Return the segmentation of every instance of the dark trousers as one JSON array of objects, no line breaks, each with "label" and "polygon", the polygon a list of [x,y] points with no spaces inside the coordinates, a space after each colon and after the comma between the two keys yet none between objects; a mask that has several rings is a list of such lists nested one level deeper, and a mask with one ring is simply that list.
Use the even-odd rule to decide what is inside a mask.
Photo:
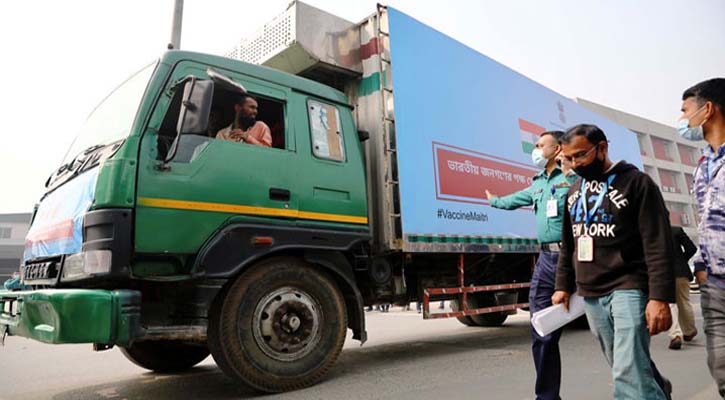
[{"label": "dark trousers", "polygon": [[[559,341],[562,328],[546,336],[539,336],[532,327],[532,350],[536,375],[535,393],[538,400],[556,400],[561,399],[559,395],[561,379],[561,363],[559,347]],[[555,286],[555,273],[559,255],[559,252],[540,251],[531,282],[529,297],[529,306],[531,314],[552,305],[551,300]]]}]

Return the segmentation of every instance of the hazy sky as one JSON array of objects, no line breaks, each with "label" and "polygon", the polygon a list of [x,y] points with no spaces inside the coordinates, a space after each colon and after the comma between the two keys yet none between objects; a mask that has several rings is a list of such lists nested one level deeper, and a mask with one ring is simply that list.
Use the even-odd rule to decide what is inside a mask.
[{"label": "hazy sky", "polygon": [[[452,6],[433,0],[391,0],[387,3],[566,96],[584,98],[670,125],[678,118],[681,92],[696,82],[715,76],[725,76],[725,0],[647,0],[451,1]],[[0,72],[4,79],[0,93],[1,138],[0,155],[0,212],[29,212],[42,193],[44,181],[57,166],[81,125],[98,102],[126,77],[162,54],[169,40],[174,0],[74,1],[24,1],[4,1],[0,6]],[[236,1],[208,0],[185,0],[181,49],[221,54],[287,8],[288,0]],[[359,21],[375,11],[376,0],[310,0],[306,2],[352,21]]]}]

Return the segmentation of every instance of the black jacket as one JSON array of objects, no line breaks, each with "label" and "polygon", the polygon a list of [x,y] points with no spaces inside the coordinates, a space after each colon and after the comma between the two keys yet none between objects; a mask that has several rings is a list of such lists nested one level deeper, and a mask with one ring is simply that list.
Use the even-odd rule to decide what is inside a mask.
[{"label": "black jacket", "polygon": [[[675,289],[673,269],[673,245],[667,209],[659,189],[651,178],[626,162],[617,162],[599,181],[585,181],[588,210],[594,208],[595,201],[603,191],[610,176],[614,177],[603,198],[601,205],[591,219],[590,223],[586,226],[581,198],[582,178],[578,179],[569,189],[563,222],[561,251],[556,276],[556,290],[564,290],[571,293],[576,289],[579,294],[586,297],[596,297],[609,294],[618,289],[641,289],[652,299],[673,302],[675,298]],[[585,233],[592,238],[594,250],[592,262],[581,262],[577,260],[577,239]]]},{"label": "black jacket", "polygon": [[672,236],[674,248],[674,273],[676,278],[687,278],[689,282],[693,279],[693,275],[688,263],[688,262],[697,251],[697,248],[681,227],[672,226]]}]

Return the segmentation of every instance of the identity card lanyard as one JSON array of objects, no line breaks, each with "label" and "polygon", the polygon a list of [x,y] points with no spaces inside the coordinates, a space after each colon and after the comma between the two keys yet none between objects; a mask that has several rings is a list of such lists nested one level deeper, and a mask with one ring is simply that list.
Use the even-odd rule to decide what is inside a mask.
[{"label": "identity card lanyard", "polygon": [[556,197],[555,199],[555,194],[556,188],[552,184],[551,189],[551,194],[550,198],[547,202],[546,213],[547,218],[557,217],[558,215],[558,205]]},{"label": "identity card lanyard", "polygon": [[582,178],[581,189],[581,199],[584,216],[584,222],[585,226],[584,233],[577,239],[577,259],[581,262],[593,262],[593,249],[594,249],[592,237],[587,234],[590,221],[602,203],[610,185],[617,174],[611,174],[606,183],[600,192],[592,209],[588,211],[588,202],[586,196],[586,180]]}]

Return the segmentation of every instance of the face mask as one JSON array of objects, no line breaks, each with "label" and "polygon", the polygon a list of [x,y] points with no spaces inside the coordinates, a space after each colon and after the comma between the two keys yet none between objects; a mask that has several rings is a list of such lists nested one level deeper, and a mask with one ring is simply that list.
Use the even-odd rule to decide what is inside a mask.
[{"label": "face mask", "polygon": [[597,180],[602,176],[603,170],[604,161],[598,158],[598,145],[595,151],[595,157],[593,161],[587,165],[579,166],[573,168],[574,172],[578,175],[587,180]]},{"label": "face mask", "polygon": [[[678,121],[677,131],[679,135],[683,138],[687,140],[695,141],[704,140],[704,135],[703,126],[707,119],[706,119],[699,125],[695,127],[690,127],[690,118],[685,118]],[[694,113],[693,113],[691,117],[698,114],[702,110],[704,109],[704,105]]]},{"label": "face mask", "polygon": [[531,155],[533,163],[538,167],[543,169],[544,168],[545,168],[549,160],[548,159],[544,157],[542,149],[537,148],[532,151]]}]

